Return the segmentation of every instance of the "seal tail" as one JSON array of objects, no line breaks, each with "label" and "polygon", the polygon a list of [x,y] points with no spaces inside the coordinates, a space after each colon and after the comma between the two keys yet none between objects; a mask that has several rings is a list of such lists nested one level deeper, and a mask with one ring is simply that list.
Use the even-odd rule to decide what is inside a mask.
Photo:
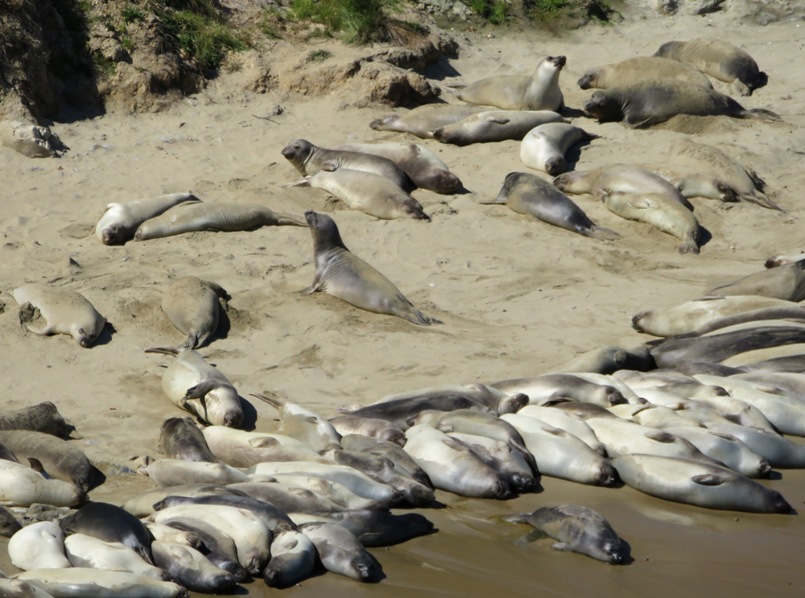
[{"label": "seal tail", "polygon": [[170,347],[155,347],[153,348],[145,349],[144,353],[152,353],[168,355],[177,356],[180,350],[181,349]]},{"label": "seal tail", "polygon": [[741,116],[744,118],[751,118],[769,121],[778,122],[784,120],[776,113],[769,110],[758,108],[753,109],[748,109],[743,112]]},{"label": "seal tail", "polygon": [[682,244],[677,247],[678,251],[683,254],[687,253],[698,254],[700,253],[700,249],[698,244],[695,239],[690,238],[688,239],[684,239]]},{"label": "seal tail", "polygon": [[429,326],[433,324],[442,324],[443,322],[435,318],[426,315],[417,309],[416,308],[412,308],[404,312],[396,313],[401,317],[415,324],[425,326]]},{"label": "seal tail", "polygon": [[303,217],[292,214],[284,213],[275,213],[276,219],[276,224],[280,226],[284,225],[297,226],[307,227],[308,225],[306,221]]},{"label": "seal tail", "polygon": [[310,180],[310,176],[306,176],[292,182],[281,185],[281,188],[285,189],[295,187],[311,187]]},{"label": "seal tail", "polygon": [[261,400],[267,403],[276,409],[280,409],[284,405],[284,401],[275,396],[271,395],[265,391],[262,393],[251,393],[250,397],[251,396]]},{"label": "seal tail", "polygon": [[766,208],[782,212],[786,211],[778,204],[771,200],[768,196],[761,192],[756,193],[738,195],[738,200],[750,203]]},{"label": "seal tail", "polygon": [[617,240],[622,238],[620,234],[615,231],[614,230],[596,225],[595,225],[591,228],[590,228],[586,236],[596,239],[601,240]]}]

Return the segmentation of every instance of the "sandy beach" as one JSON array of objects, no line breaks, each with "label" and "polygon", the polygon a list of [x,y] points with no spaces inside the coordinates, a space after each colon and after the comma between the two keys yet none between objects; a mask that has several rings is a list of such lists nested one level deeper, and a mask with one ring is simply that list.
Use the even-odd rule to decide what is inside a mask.
[{"label": "sandy beach", "polygon": [[[248,395],[267,390],[331,417],[343,406],[367,404],[391,393],[437,385],[494,381],[555,371],[580,353],[609,345],[634,347],[652,338],[631,329],[631,316],[641,310],[695,299],[710,287],[761,270],[768,255],[805,249],[803,206],[805,134],[805,37],[798,21],[750,27],[722,13],[701,17],[664,17],[582,29],[557,36],[540,31],[486,29],[456,34],[460,56],[427,73],[446,102],[459,103],[450,87],[495,73],[528,74],[546,54],[568,56],[560,83],[575,124],[600,137],[571,153],[576,171],[616,163],[664,163],[670,143],[684,136],[719,147],[765,179],[768,193],[786,212],[696,198],[694,213],[712,237],[696,256],[676,252],[677,240],[644,224],[620,219],[587,194],[573,198],[594,221],[623,235],[617,242],[585,238],[482,201],[495,198],[508,172],[529,170],[518,160],[519,141],[456,147],[399,133],[372,131],[369,121],[394,111],[377,105],[358,109],[355,98],[243,92],[232,82],[239,74],[224,75],[204,91],[156,114],[109,114],[90,120],[54,124],[53,129],[70,148],[60,159],[33,160],[1,147],[3,181],[0,199],[0,375],[5,410],[52,400],[82,438],[73,441],[107,474],[107,482],[91,492],[91,499],[116,502],[154,485],[144,476],[125,473],[131,456],[156,457],[161,422],[182,413],[161,393],[160,378],[168,357],[144,353],[146,348],[179,345],[183,338],[159,308],[162,295],[172,280],[189,274],[217,282],[229,292],[228,331],[200,352],[229,378],[248,402],[257,431],[272,431],[276,412]],[[619,598],[646,596],[801,596],[805,585],[805,524],[802,517],[713,511],[654,499],[628,488],[594,488],[543,477],[543,492],[500,502],[464,499],[439,492],[446,509],[420,511],[437,524],[438,533],[386,549],[373,549],[387,576],[379,585],[363,585],[328,573],[283,592],[290,596],[591,596]],[[397,318],[360,311],[325,294],[301,295],[314,277],[312,237],[304,227],[266,227],[251,232],[190,234],[111,247],[99,243],[93,229],[107,204],[190,190],[204,201],[253,202],[296,215],[312,209],[332,215],[348,248],[384,273],[419,309],[444,323],[423,328]],[[724,117],[679,117],[651,129],[636,130],[583,117],[579,109],[590,93],[574,85],[586,68],[653,53],[663,41],[707,36],[728,40],[750,53],[769,76],[768,85],[739,100],[746,108],[767,108],[783,117],[775,123]],[[471,192],[452,196],[413,191],[433,221],[378,220],[333,200],[322,190],[280,187],[299,176],[279,151],[297,137],[325,147],[354,142],[414,141],[436,152]],[[551,550],[551,540],[517,545],[527,527],[503,522],[504,515],[572,501],[599,510],[630,545],[635,562],[625,567],[608,566],[583,556]],[[41,337],[21,330],[11,290],[27,282],[45,282],[80,291],[112,325],[93,348],[83,349],[67,336]],[[764,483],[778,490],[799,511],[805,510],[805,471],[786,470]],[[277,595],[258,580],[243,586],[251,596]],[[0,570],[15,572],[1,542]]]}]

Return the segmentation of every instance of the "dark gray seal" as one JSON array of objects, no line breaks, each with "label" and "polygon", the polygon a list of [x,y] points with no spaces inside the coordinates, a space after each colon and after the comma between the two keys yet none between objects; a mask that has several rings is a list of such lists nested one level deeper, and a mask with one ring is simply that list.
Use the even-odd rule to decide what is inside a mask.
[{"label": "dark gray seal", "polygon": [[22,528],[20,521],[15,516],[15,515],[5,508],[0,506],[0,536],[9,538]]},{"label": "dark gray seal", "polygon": [[237,587],[237,581],[233,575],[214,564],[203,554],[190,546],[159,541],[154,541],[151,547],[156,565],[166,573],[170,579],[191,591],[209,594],[230,593]]},{"label": "dark gray seal", "polygon": [[611,564],[625,564],[631,561],[629,547],[617,534],[606,519],[594,510],[584,506],[572,504],[540,508],[531,513],[524,513],[507,517],[506,521],[518,523],[527,523],[558,542],[552,546],[556,549],[577,552]]},{"label": "dark gray seal", "polygon": [[197,535],[204,547],[206,557],[216,566],[230,573],[237,582],[243,582],[250,578],[249,574],[240,564],[237,560],[237,552],[235,544],[231,537],[222,532],[212,525],[198,519],[188,519],[174,518],[167,525],[181,531],[186,531]]},{"label": "dark gray seal", "polygon": [[219,461],[209,448],[202,432],[191,418],[181,418],[173,417],[164,421],[161,430],[159,444],[160,448],[167,458],[215,463]]},{"label": "dark gray seal", "polygon": [[294,585],[308,578],[314,574],[318,559],[315,547],[308,537],[299,531],[289,530],[276,535],[271,546],[271,558],[263,573],[264,582],[270,587],[285,588]]},{"label": "dark gray seal", "polygon": [[407,513],[398,515],[385,511],[366,509],[335,512],[302,514],[295,515],[298,521],[311,522],[315,521],[333,523],[341,526],[351,531],[364,547],[383,547],[395,545],[417,537],[429,534],[436,531],[432,522],[419,513]]},{"label": "dark gray seal", "polygon": [[774,121],[781,120],[778,114],[764,109],[747,109],[730,97],[711,89],[683,82],[650,80],[632,85],[596,91],[582,108],[586,114],[597,119],[601,122],[620,122],[634,128],[646,127],[663,122],[679,114],[698,116],[709,116],[722,115],[738,118],[753,118]]},{"label": "dark gray seal", "polygon": [[306,535],[315,546],[322,563],[327,570],[363,582],[379,582],[384,576],[381,565],[374,556],[369,553],[349,530],[337,524],[313,522],[301,525],[299,530]]},{"label": "dark gray seal", "polygon": [[520,172],[512,172],[506,175],[503,185],[498,195],[494,200],[480,202],[486,204],[505,204],[513,211],[520,214],[533,216],[539,220],[584,236],[597,239],[612,240],[620,238],[619,234],[609,229],[596,225],[572,200],[550,183],[533,174]]},{"label": "dark gray seal", "polygon": [[0,430],[21,429],[42,432],[66,439],[76,430],[75,426],[69,424],[59,412],[56,406],[50,400],[35,405],[16,410],[0,412]]},{"label": "dark gray seal", "polygon": [[427,316],[420,311],[382,274],[370,265],[349,251],[342,240],[336,224],[329,216],[308,210],[305,214],[314,242],[314,259],[316,271],[313,283],[302,292],[308,294],[318,291],[323,291],[361,309],[377,313],[397,316],[418,325],[429,325],[441,322],[434,318]]},{"label": "dark gray seal", "polygon": [[231,298],[224,288],[216,283],[204,280],[194,276],[187,276],[175,280],[168,288],[161,302],[161,308],[176,328],[187,336],[182,348],[196,349],[208,343],[215,334],[219,324],[220,314],[222,303]]}]

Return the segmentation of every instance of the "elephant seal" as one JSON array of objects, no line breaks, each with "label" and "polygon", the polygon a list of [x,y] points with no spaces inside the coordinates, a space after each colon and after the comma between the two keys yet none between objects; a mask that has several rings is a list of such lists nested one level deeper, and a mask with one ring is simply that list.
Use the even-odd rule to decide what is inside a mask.
[{"label": "elephant seal", "polygon": [[79,533],[84,533],[108,542],[119,542],[135,551],[149,564],[154,564],[150,549],[150,545],[154,538],[143,522],[123,509],[110,503],[89,501],[72,514],[61,519],[59,523],[66,534]]},{"label": "elephant seal", "polygon": [[522,393],[528,396],[529,404],[540,404],[544,402],[561,398],[578,402],[591,403],[604,407],[629,402],[619,389],[610,384],[601,384],[587,380],[575,374],[562,373],[540,374],[535,377],[510,379],[496,382],[491,386],[507,393]]},{"label": "elephant seal", "polygon": [[276,535],[271,546],[271,558],[263,573],[264,581],[268,587],[285,588],[296,584],[312,576],[318,561],[316,549],[311,540],[303,532],[292,530],[287,530]]},{"label": "elephant seal", "polygon": [[788,301],[799,302],[805,300],[805,259],[776,268],[760,271],[729,283],[711,288],[704,294],[710,296],[755,295]]},{"label": "elephant seal", "polygon": [[20,522],[14,514],[4,507],[0,507],[0,536],[9,538],[15,534],[22,526]]},{"label": "elephant seal", "polygon": [[314,260],[316,267],[316,273],[312,284],[301,292],[308,294],[318,291],[323,291],[361,309],[382,314],[394,315],[418,325],[429,325],[441,322],[420,312],[385,276],[348,250],[342,240],[336,224],[329,216],[308,210],[305,214],[314,242]]},{"label": "elephant seal", "polygon": [[55,596],[81,596],[81,598],[130,598],[134,596],[147,596],[151,598],[186,598],[188,594],[187,590],[178,584],[166,581],[159,581],[144,575],[121,571],[104,570],[90,567],[71,567],[62,569],[34,569],[18,575],[17,579],[23,580]]},{"label": "elephant seal", "polygon": [[181,348],[196,349],[208,343],[215,333],[218,327],[221,302],[230,299],[228,293],[218,284],[200,279],[194,276],[187,276],[178,279],[170,285],[162,299],[161,308],[174,326],[188,336]]},{"label": "elephant seal", "polygon": [[[39,335],[69,334],[83,347],[88,348],[93,344],[106,325],[106,320],[82,294],[70,289],[53,287],[46,284],[32,283],[13,289],[12,294],[20,307],[20,323],[26,329]],[[31,324],[40,320],[45,320],[38,327]]]},{"label": "elephant seal", "polygon": [[361,435],[403,446],[405,441],[404,432],[401,427],[395,425],[387,420],[379,418],[364,417],[356,415],[347,414],[332,418],[330,422],[336,430],[342,437],[355,434]]},{"label": "elephant seal", "polygon": [[141,241],[172,236],[185,233],[202,231],[219,232],[252,231],[264,226],[277,226],[281,225],[304,226],[302,221],[297,215],[275,212],[261,204],[215,202],[217,203],[196,203],[175,207],[154,218],[147,220],[139,226],[134,236],[134,240]]},{"label": "elephant seal", "polygon": [[218,460],[210,450],[202,432],[192,419],[172,417],[165,420],[162,425],[160,434],[159,447],[167,458],[194,461],[216,463]]},{"label": "elephant seal", "polygon": [[351,532],[364,547],[385,547],[395,545],[417,537],[429,534],[435,531],[433,523],[421,514],[417,513],[408,513],[399,515],[386,511],[367,509],[325,513],[295,513],[289,514],[299,526],[313,522],[332,523],[342,526]]},{"label": "elephant seal", "polygon": [[592,88],[605,89],[630,85],[652,79],[667,79],[685,82],[712,89],[712,84],[705,74],[697,68],[672,59],[655,56],[650,57],[640,56],[627,59],[620,62],[596,67],[587,70],[577,83],[580,88],[585,90]]},{"label": "elephant seal", "polygon": [[220,425],[237,428],[241,426],[243,421],[243,409],[238,392],[222,372],[212,365],[208,364],[198,352],[192,349],[152,348],[145,352],[172,355],[176,357],[162,375],[162,388],[168,398],[177,406],[196,415],[203,422],[214,425]]},{"label": "elephant seal", "polygon": [[701,228],[698,221],[692,212],[676,201],[668,199],[667,195],[653,194],[636,194],[619,192],[603,193],[602,201],[607,209],[623,218],[646,223],[665,233],[676,237],[683,242],[677,247],[680,253],[691,253],[696,254],[700,253]]},{"label": "elephant seal", "polygon": [[0,575],[0,594],[5,598],[53,598],[53,595],[38,586],[19,579],[9,578]]},{"label": "elephant seal", "polygon": [[209,594],[229,593],[237,587],[237,582],[233,575],[215,565],[203,554],[192,547],[174,543],[155,541],[152,545],[152,551],[157,566],[167,574],[170,579],[191,591]]},{"label": "elephant seal", "polygon": [[597,225],[569,198],[554,186],[533,174],[518,172],[512,172],[506,175],[503,186],[495,200],[480,202],[486,204],[506,204],[512,211],[525,215],[529,215],[547,223],[587,237],[605,240],[614,240],[620,238],[619,233]]},{"label": "elephant seal", "polygon": [[557,541],[553,546],[554,549],[576,552],[610,564],[628,564],[631,560],[629,546],[617,534],[606,519],[597,512],[587,507],[573,504],[566,504],[552,507],[542,507],[532,512],[513,515],[505,518],[506,521],[517,523],[526,523]]},{"label": "elephant seal", "polygon": [[21,429],[41,432],[49,434],[65,439],[69,438],[76,429],[73,425],[69,424],[59,412],[56,406],[49,400],[35,405],[15,410],[0,412],[0,430],[17,430]]},{"label": "elephant seal", "polygon": [[192,497],[184,496],[169,496],[154,504],[155,512],[172,506],[184,504],[211,505],[217,505],[235,507],[249,511],[261,520],[272,533],[277,533],[288,530],[295,530],[297,527],[284,511],[269,503],[249,496],[244,496],[237,494],[208,494],[210,495]]},{"label": "elephant seal", "polygon": [[166,581],[170,578],[157,566],[149,564],[133,549],[118,542],[108,542],[85,533],[72,533],[63,542],[63,549],[71,566],[78,567],[92,567],[98,569],[125,571],[149,577],[158,580]]},{"label": "elephant seal", "polygon": [[493,106],[505,110],[547,110],[558,111],[564,107],[563,95],[559,86],[559,76],[566,63],[566,56],[548,56],[542,59],[531,76],[498,75],[485,78],[468,85],[458,93],[458,98],[470,104]]},{"label": "elephant seal", "polygon": [[153,461],[140,471],[147,475],[160,487],[168,487],[177,485],[194,484],[223,485],[230,483],[247,481],[248,477],[241,471],[225,463],[215,462],[191,461],[179,459],[158,459]]},{"label": "elephant seal", "polygon": [[161,195],[153,198],[124,203],[111,203],[107,205],[106,210],[96,225],[95,232],[100,241],[106,245],[122,245],[133,238],[135,233],[142,223],[163,213],[174,206],[186,202],[201,202],[192,192]]},{"label": "elephant seal", "polygon": [[286,435],[296,439],[308,445],[315,451],[319,452],[334,447],[340,447],[341,436],[335,429],[330,422],[313,411],[296,402],[290,401],[270,392],[250,395],[265,402],[278,411],[279,421],[276,429],[277,433]]},{"label": "elephant seal", "polygon": [[787,514],[795,512],[789,503],[777,492],[725,467],[692,460],[639,454],[618,456],[611,459],[613,465],[624,482],[637,490],[659,498],[708,508],[750,512]]},{"label": "elephant seal", "polygon": [[195,535],[201,540],[207,558],[216,566],[230,573],[237,582],[247,581],[250,577],[249,573],[241,566],[237,559],[237,549],[233,539],[213,526],[199,519],[183,519],[178,517],[170,520],[169,527]]},{"label": "elephant seal", "polygon": [[629,127],[638,128],[651,126],[668,120],[676,115],[709,116],[721,115],[744,119],[750,118],[771,121],[782,120],[776,113],[763,109],[746,109],[734,99],[711,89],[683,82],[650,80],[632,85],[595,91],[583,106],[584,112],[601,123],[610,122],[621,122]]},{"label": "elephant seal", "polygon": [[683,169],[687,173],[680,177],[676,183],[680,192],[687,197],[697,196],[729,201],[744,201],[774,210],[783,211],[781,207],[769,198],[763,191],[764,183],[754,172],[750,172],[717,147],[700,143],[684,138],[672,143],[669,153],[670,161],[674,167]]},{"label": "elephant seal", "polygon": [[250,432],[229,427],[216,425],[204,427],[203,434],[213,454],[220,460],[234,467],[250,467],[262,461],[313,461],[328,462],[314,448],[299,439],[283,434],[255,432]]},{"label": "elephant seal", "polygon": [[56,479],[47,478],[37,471],[15,462],[0,459],[0,503],[28,507],[36,503],[40,503],[58,507],[76,507],[86,502],[86,494],[84,490],[75,484]]},{"label": "elephant seal", "polygon": [[322,563],[327,570],[362,582],[379,582],[384,576],[381,565],[374,556],[367,551],[350,531],[340,525],[329,523],[312,522],[300,526],[300,530],[314,545]]},{"label": "elephant seal", "polygon": [[684,439],[691,443],[705,455],[750,478],[756,478],[767,477],[771,471],[771,466],[768,460],[751,451],[747,445],[730,434],[720,434],[707,429],[693,426],[672,426],[664,429],[669,433]]},{"label": "elephant seal", "polygon": [[522,453],[515,449],[506,442],[489,438],[479,434],[471,434],[453,431],[446,431],[447,435],[451,438],[465,444],[485,463],[499,473],[501,477],[513,492],[517,494],[540,491],[539,474],[524,457]]},{"label": "elephant seal", "polygon": [[390,160],[399,166],[417,187],[425,189],[441,194],[454,194],[460,192],[463,188],[462,182],[456,175],[449,171],[448,166],[429,149],[421,145],[410,143],[390,143],[367,143],[341,144],[335,148],[349,151],[365,153],[381,156]]},{"label": "elephant seal", "polygon": [[63,568],[72,566],[65,554],[65,536],[58,523],[53,521],[41,521],[26,526],[13,535],[8,542],[8,554],[13,565],[22,570],[52,568]]},{"label": "elephant seal", "polygon": [[360,211],[380,219],[411,218],[430,221],[430,217],[426,213],[419,202],[396,184],[385,177],[369,172],[341,168],[333,170],[321,170],[283,187],[307,186],[324,190],[344,202],[349,208]]},{"label": "elephant seal", "polygon": [[304,139],[296,139],[282,149],[281,153],[296,169],[302,176],[313,175],[321,171],[352,170],[371,173],[384,177],[403,190],[408,191],[412,190],[414,186],[411,180],[403,170],[393,161],[385,157],[374,154],[338,149],[330,149],[319,147]]},{"label": "elephant seal", "polygon": [[788,254],[775,254],[766,259],[763,266],[768,269],[775,268],[781,266],[786,265],[805,259],[805,250],[799,250],[801,251]]},{"label": "elephant seal", "polygon": [[373,130],[407,132],[424,139],[433,138],[433,132],[440,127],[459,121],[473,114],[488,110],[484,107],[468,105],[459,105],[439,103],[418,106],[404,113],[391,114],[372,121],[369,125]]},{"label": "elephant seal", "polygon": [[532,129],[542,124],[565,121],[558,113],[548,110],[490,110],[471,115],[454,123],[443,126],[433,131],[433,137],[443,143],[464,146],[476,143],[495,142],[509,140],[521,140]]},{"label": "elephant seal", "polygon": [[654,56],[667,58],[691,65],[721,81],[731,84],[731,87],[743,96],[750,96],[755,89],[765,86],[768,81],[768,76],[760,70],[756,62],[749,54],[730,43],[721,40],[709,38],[698,38],[686,42],[674,41],[667,42],[660,46]]},{"label": "elephant seal", "polygon": [[554,122],[540,125],[530,130],[521,141],[520,152],[519,156],[522,163],[528,167],[555,176],[567,170],[565,154],[572,146],[581,141],[593,139],[597,137],[588,133],[579,127],[570,124]]}]

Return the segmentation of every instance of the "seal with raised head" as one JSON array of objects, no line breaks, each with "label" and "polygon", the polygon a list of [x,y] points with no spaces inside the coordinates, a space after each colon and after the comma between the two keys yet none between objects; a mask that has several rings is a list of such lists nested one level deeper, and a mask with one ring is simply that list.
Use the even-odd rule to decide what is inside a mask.
[{"label": "seal with raised head", "polygon": [[188,192],[161,195],[153,198],[133,201],[126,203],[111,203],[107,205],[106,210],[96,225],[95,232],[100,241],[106,245],[121,245],[133,239],[135,233],[141,224],[147,220],[158,216],[179,203],[190,202],[201,202],[196,196]]},{"label": "seal with raised head", "polygon": [[627,59],[620,62],[591,68],[576,82],[581,89],[588,89],[593,88],[604,89],[634,84],[648,79],[666,79],[686,82],[712,89],[711,81],[699,69],[672,59],[655,56],[650,57],[640,56]]},{"label": "seal with raised head", "polygon": [[[12,294],[20,307],[19,317],[21,325],[26,329],[39,335],[69,334],[83,347],[88,348],[93,344],[106,325],[106,320],[85,297],[76,291],[70,289],[54,287],[46,284],[32,283],[13,289]],[[42,320],[38,326],[31,325]]]},{"label": "seal with raised head", "polygon": [[579,142],[596,138],[579,127],[565,123],[554,122],[540,125],[529,131],[521,141],[519,158],[526,166],[555,176],[567,170],[565,155],[570,148]]},{"label": "seal with raised head", "polygon": [[424,139],[433,138],[433,132],[440,127],[459,121],[473,114],[487,110],[482,106],[435,103],[418,106],[406,112],[387,115],[371,122],[370,126],[373,130],[407,132]]},{"label": "seal with raised head", "polygon": [[194,276],[186,276],[176,280],[170,285],[162,299],[161,308],[176,328],[187,336],[182,348],[196,349],[209,342],[215,333],[218,327],[222,301],[231,299],[226,290],[216,283],[204,280]]},{"label": "seal with raised head", "polygon": [[746,52],[726,41],[710,38],[698,38],[686,42],[678,41],[665,42],[657,51],[654,56],[667,58],[691,65],[721,81],[731,84],[731,88],[743,96],[750,96],[753,90],[765,86],[768,81],[768,75],[760,70],[755,60]]},{"label": "seal with raised head", "polygon": [[412,180],[394,161],[379,155],[340,149],[330,149],[319,147],[304,139],[296,139],[282,149],[281,153],[296,169],[301,175],[313,175],[323,170],[331,171],[338,170],[354,170],[376,174],[386,178],[402,189],[409,191],[413,188]]},{"label": "seal with raised head", "polygon": [[498,195],[494,200],[480,202],[487,204],[506,204],[512,211],[525,215],[529,215],[549,224],[592,238],[608,240],[619,239],[620,235],[614,231],[597,225],[569,198],[550,183],[531,173],[513,172],[508,174]]},{"label": "seal with raised head", "polygon": [[361,309],[377,313],[397,316],[419,325],[429,325],[440,322],[434,318],[427,316],[420,311],[382,274],[370,265],[349,251],[342,240],[336,224],[329,216],[308,210],[305,214],[314,242],[314,259],[316,271],[313,283],[302,292],[308,294],[318,291],[323,291]]},{"label": "seal with raised head", "polygon": [[133,240],[141,241],[172,236],[190,232],[208,231],[217,232],[252,231],[264,226],[286,225],[304,226],[303,221],[297,215],[275,212],[261,204],[216,202],[214,203],[193,203],[175,207],[158,216],[145,221],[137,230]]},{"label": "seal with raised head", "polygon": [[564,118],[554,111],[548,110],[490,110],[471,115],[459,121],[440,127],[433,132],[433,137],[443,143],[463,146],[475,143],[493,142],[509,140],[521,140],[532,129],[542,124],[556,122],[565,122]]},{"label": "seal with raised head", "polygon": [[619,537],[606,519],[597,512],[587,507],[573,504],[567,504],[551,507],[542,507],[530,513],[524,513],[506,517],[506,521],[517,523],[527,523],[558,542],[553,545],[554,549],[576,552],[610,564],[628,564],[631,560],[628,544]]},{"label": "seal with raised head", "polygon": [[677,115],[682,114],[696,116],[713,116],[720,115],[744,119],[750,118],[771,121],[781,120],[778,114],[765,109],[746,109],[734,99],[717,91],[688,83],[673,81],[649,80],[636,84],[595,91],[583,106],[584,113],[602,122],[621,122],[627,126],[635,128],[646,127],[664,122]]},{"label": "seal with raised head", "polygon": [[470,104],[493,106],[506,110],[549,110],[558,111],[564,107],[564,98],[559,86],[559,76],[566,63],[566,56],[548,56],[542,59],[531,76],[503,75],[486,77],[467,86],[459,92],[458,98]]}]

